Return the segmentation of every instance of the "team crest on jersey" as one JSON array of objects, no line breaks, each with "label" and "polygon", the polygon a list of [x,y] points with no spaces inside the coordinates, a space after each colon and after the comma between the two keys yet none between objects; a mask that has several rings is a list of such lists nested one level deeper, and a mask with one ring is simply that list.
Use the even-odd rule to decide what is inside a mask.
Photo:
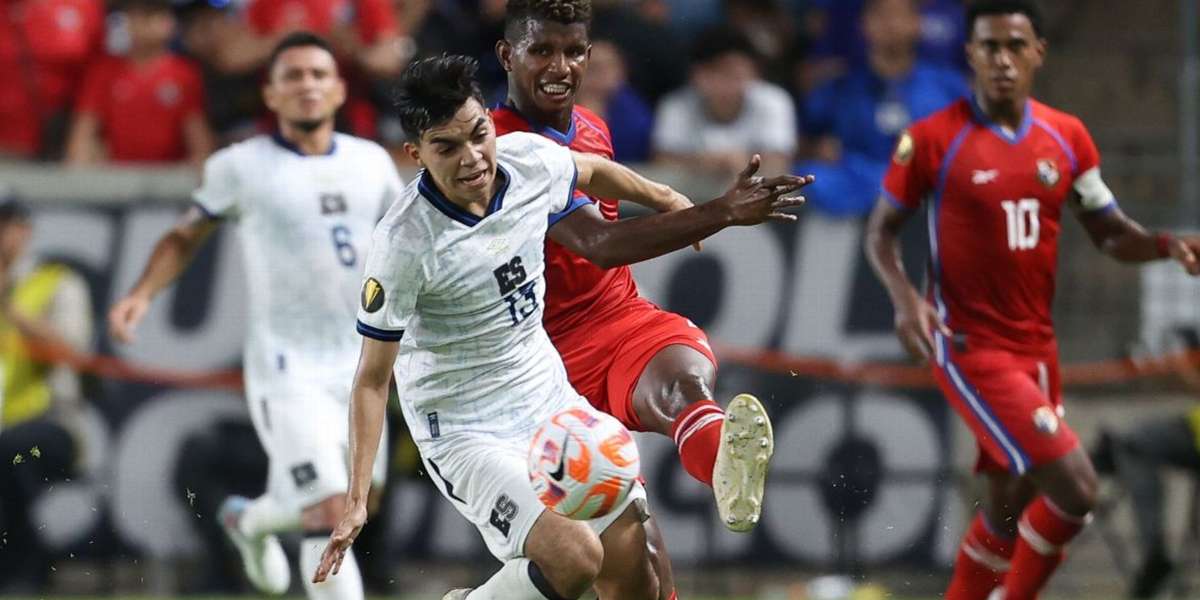
[{"label": "team crest on jersey", "polygon": [[893,159],[896,164],[903,166],[908,165],[911,160],[915,150],[915,143],[910,133],[906,130],[901,134],[894,153]]},{"label": "team crest on jersey", "polygon": [[1056,162],[1050,159],[1039,159],[1037,163],[1038,179],[1047,187],[1052,188],[1056,186],[1060,179],[1060,173],[1058,168]]},{"label": "team crest on jersey", "polygon": [[368,277],[364,283],[361,294],[361,304],[363,309],[368,313],[373,313],[379,310],[383,306],[385,298],[384,289],[378,280],[372,277]]},{"label": "team crest on jersey", "polygon": [[1053,409],[1048,406],[1040,406],[1034,411],[1032,416],[1035,428],[1040,432],[1051,437],[1057,433],[1059,426],[1059,418]]}]

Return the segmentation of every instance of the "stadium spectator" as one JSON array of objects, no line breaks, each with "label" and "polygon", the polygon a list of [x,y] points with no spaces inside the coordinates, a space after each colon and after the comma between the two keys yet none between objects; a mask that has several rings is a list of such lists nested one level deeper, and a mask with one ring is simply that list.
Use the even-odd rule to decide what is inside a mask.
[{"label": "stadium spectator", "polygon": [[627,64],[629,81],[635,91],[653,105],[657,104],[665,95],[685,84],[688,70],[686,45],[666,22],[666,6],[658,0],[642,0],[632,3],[621,0],[593,0],[592,38],[613,40],[629,60]]},{"label": "stadium spectator", "polygon": [[732,29],[719,28],[703,33],[693,51],[690,85],[664,98],[657,111],[653,142],[656,161],[730,175],[737,173],[753,153],[761,153],[763,173],[785,172],[796,150],[797,140],[794,104],[785,90],[760,79],[754,49],[742,34]]},{"label": "stadium spectator", "polygon": [[800,62],[803,46],[798,36],[799,32],[797,20],[787,6],[780,0],[724,0],[724,8],[729,25],[743,33],[752,44],[763,61],[764,77],[771,82],[787,87],[791,87],[796,77],[795,68]]},{"label": "stadium spectator", "polygon": [[200,69],[203,83],[207,121],[214,132],[219,147],[251,137],[259,132],[257,120],[262,111],[261,93],[258,87],[259,75],[252,71],[240,71],[228,62],[228,52],[237,50],[239,37],[248,38],[245,25],[230,16],[229,0],[186,0],[183,4],[177,5],[181,31],[179,41],[182,51],[196,62]]},{"label": "stadium spectator", "polygon": [[582,79],[577,101],[605,119],[610,129],[615,160],[619,162],[646,162],[650,156],[650,136],[653,125],[653,112],[649,106],[628,83],[625,59],[620,50],[611,40],[593,39],[587,76]]},{"label": "stadium spectator", "polygon": [[1128,491],[1142,554],[1142,561],[1129,590],[1131,598],[1154,598],[1162,590],[1175,566],[1167,552],[1165,518],[1165,496],[1162,474],[1165,468],[1183,469],[1195,476],[1200,476],[1200,407],[1184,413],[1147,419],[1122,432],[1103,431],[1101,435],[1101,452],[1110,464],[1119,480]]},{"label": "stadium spectator", "polygon": [[70,101],[75,93],[85,65],[102,47],[104,32],[104,5],[102,0],[8,0],[0,6],[0,79],[5,82],[0,91],[0,156],[8,155],[28,159],[54,157],[60,152]]},{"label": "stadium spectator", "polygon": [[921,63],[917,54],[921,18],[912,0],[868,0],[862,19],[862,27],[867,40],[867,62],[841,77],[818,88],[808,98],[802,123],[810,144],[811,160],[800,162],[794,171],[814,174],[818,178],[806,195],[813,207],[833,216],[856,217],[869,213],[878,196],[879,186],[899,135],[914,121],[932,113],[966,94],[969,89],[959,72]]},{"label": "stadium spectator", "polygon": [[200,71],[192,62],[171,52],[168,46],[176,31],[176,20],[169,0],[124,0],[121,6],[126,18],[129,46],[127,55],[104,57],[88,68],[72,121],[68,139],[66,159],[69,164],[93,164],[107,161],[126,163],[167,163],[187,160],[198,166],[214,148],[213,137],[205,118],[203,88]]},{"label": "stadium spectator", "polygon": [[[807,31],[812,40],[811,52],[813,57],[806,66],[806,89],[810,89],[868,60],[866,35],[861,26],[861,15],[868,0],[809,0],[811,6],[807,21]],[[962,0],[914,0],[921,15],[919,54],[923,62],[966,71],[966,61],[963,49],[966,39],[964,9]]]},{"label": "stadium spectator", "polygon": [[51,560],[40,540],[30,510],[38,495],[56,482],[71,476],[78,454],[79,409],[82,395],[77,375],[67,368],[49,365],[34,353],[61,348],[82,351],[92,339],[92,314],[89,291],[84,280],[65,265],[49,262],[38,264],[29,252],[33,229],[28,209],[13,199],[0,201],[0,367],[4,374],[0,420],[0,527],[6,541],[0,545],[0,593],[31,593],[44,591]]}]

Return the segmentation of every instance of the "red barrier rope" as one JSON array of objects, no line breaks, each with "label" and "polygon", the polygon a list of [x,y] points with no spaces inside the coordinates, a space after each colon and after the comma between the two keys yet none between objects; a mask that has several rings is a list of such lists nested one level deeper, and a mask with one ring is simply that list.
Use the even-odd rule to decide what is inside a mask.
[{"label": "red barrier rope", "polygon": [[[776,351],[768,351],[717,344],[715,348],[721,361],[775,373],[854,384],[896,388],[933,389],[934,383],[928,366],[872,362],[851,364],[830,359],[795,356]],[[38,361],[65,365],[78,372],[116,380],[189,388],[205,388],[237,391],[242,388],[242,373],[236,369],[199,373],[148,367],[127,362],[115,357],[83,354],[64,347],[39,344],[30,346],[31,355]],[[1169,376],[1177,376],[1189,381],[1195,378],[1200,365],[1200,349],[1138,360],[1128,358],[1068,364],[1062,367],[1062,384],[1073,387],[1121,384],[1138,379]]]}]

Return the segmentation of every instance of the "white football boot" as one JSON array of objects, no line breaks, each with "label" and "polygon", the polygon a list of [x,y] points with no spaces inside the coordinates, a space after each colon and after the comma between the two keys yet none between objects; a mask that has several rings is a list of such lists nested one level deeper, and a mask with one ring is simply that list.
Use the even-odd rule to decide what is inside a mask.
[{"label": "white football boot", "polygon": [[459,589],[452,590],[443,596],[442,600],[465,600],[472,590],[474,588],[465,588]]},{"label": "white football boot", "polygon": [[261,592],[272,595],[280,595],[286,592],[290,585],[291,574],[285,553],[277,537],[272,534],[260,536],[256,538],[244,534],[238,525],[241,515],[252,500],[241,496],[230,496],[223,501],[217,515],[222,528],[241,556],[245,573],[252,585]]},{"label": "white football boot", "polygon": [[773,432],[769,417],[760,401],[750,394],[738,394],[726,408],[720,443],[713,471],[713,490],[720,518],[727,528],[736,532],[744,532],[753,529],[760,519],[768,465],[774,450]]}]

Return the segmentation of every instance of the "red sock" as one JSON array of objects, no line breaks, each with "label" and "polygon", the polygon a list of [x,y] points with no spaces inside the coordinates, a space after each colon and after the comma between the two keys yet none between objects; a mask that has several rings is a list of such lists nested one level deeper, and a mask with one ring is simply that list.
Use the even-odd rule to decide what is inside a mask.
[{"label": "red sock", "polygon": [[672,429],[672,436],[677,446],[682,465],[691,476],[704,484],[711,486],[713,470],[720,442],[720,437],[725,413],[719,405],[712,401],[701,401],[688,406],[675,420]]},{"label": "red sock", "polygon": [[1009,568],[1009,562],[1013,555],[1016,543],[1014,539],[999,533],[992,529],[982,512],[976,516],[964,538],[956,559],[953,576],[944,596],[945,600],[986,600],[991,591],[1002,583]]},{"label": "red sock", "polygon": [[1068,515],[1054,505],[1042,495],[1034,500],[1025,510],[1018,525],[1019,537],[1010,570],[1004,581],[1004,600],[1034,600],[1063,559],[1062,548],[1081,531],[1087,518]]},{"label": "red sock", "polygon": [[675,590],[672,590],[671,594],[668,599],[669,600],[678,600],[677,598],[677,594]]}]

